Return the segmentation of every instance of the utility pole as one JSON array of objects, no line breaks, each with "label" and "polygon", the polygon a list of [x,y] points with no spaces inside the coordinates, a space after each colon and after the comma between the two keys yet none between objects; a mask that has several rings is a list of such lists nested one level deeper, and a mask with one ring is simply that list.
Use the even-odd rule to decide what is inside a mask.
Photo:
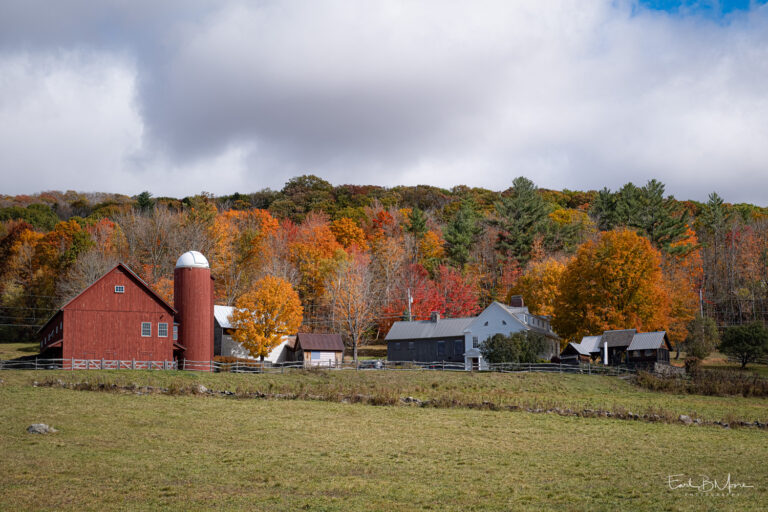
[{"label": "utility pole", "polygon": [[407,291],[407,297],[408,317],[408,321],[412,321],[412,313],[411,306],[413,302],[413,299],[411,295],[410,288],[408,288]]}]

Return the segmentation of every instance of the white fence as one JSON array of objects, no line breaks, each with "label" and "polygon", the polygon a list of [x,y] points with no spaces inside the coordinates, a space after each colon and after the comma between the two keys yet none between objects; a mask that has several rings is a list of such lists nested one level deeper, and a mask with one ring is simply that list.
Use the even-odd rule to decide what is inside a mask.
[{"label": "white fence", "polygon": [[[22,369],[33,370],[58,369],[71,370],[175,370],[242,373],[285,373],[296,369],[339,370],[438,371],[467,371],[464,363],[439,361],[432,362],[361,360],[356,363],[352,362],[339,363],[335,361],[328,361],[321,364],[298,362],[274,363],[255,361],[222,362],[218,361],[146,361],[124,360],[48,359],[16,360],[0,361],[0,370]],[[633,368],[585,364],[575,365],[552,363],[503,363],[488,365],[488,369],[483,371],[506,373],[533,372],[562,373],[570,373],[594,375],[623,375],[635,372]]]}]

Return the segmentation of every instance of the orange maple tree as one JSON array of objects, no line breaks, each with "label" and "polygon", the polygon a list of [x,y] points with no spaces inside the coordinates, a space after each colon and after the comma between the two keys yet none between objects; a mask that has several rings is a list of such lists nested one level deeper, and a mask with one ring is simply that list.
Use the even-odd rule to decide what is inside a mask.
[{"label": "orange maple tree", "polygon": [[665,330],[669,323],[670,301],[660,266],[661,260],[659,252],[651,246],[650,242],[633,231],[622,229],[600,233],[598,240],[586,242],[579,248],[575,257],[566,267],[563,272],[559,294],[555,303],[554,327],[561,336],[570,339],[577,339],[585,335],[598,334],[606,330],[633,328],[643,331]]}]

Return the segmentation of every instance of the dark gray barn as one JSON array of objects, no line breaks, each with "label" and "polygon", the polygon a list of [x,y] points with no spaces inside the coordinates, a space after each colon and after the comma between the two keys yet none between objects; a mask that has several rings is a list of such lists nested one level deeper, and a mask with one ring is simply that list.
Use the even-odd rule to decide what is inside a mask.
[{"label": "dark gray barn", "polygon": [[433,313],[431,320],[404,322],[395,322],[386,337],[387,345],[387,357],[388,361],[449,362],[464,362],[465,335],[464,331],[474,319],[474,317],[441,319],[439,314]]}]

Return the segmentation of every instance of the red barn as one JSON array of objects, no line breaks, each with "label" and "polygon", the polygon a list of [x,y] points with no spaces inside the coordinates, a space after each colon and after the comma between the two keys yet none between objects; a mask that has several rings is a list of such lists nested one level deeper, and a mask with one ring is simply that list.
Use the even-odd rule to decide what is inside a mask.
[{"label": "red barn", "polygon": [[46,358],[58,358],[69,359],[159,361],[172,361],[183,356],[184,347],[177,342],[177,331],[174,327],[175,310],[158,295],[140,278],[126,266],[122,262],[64,305],[40,330],[42,356]]}]

